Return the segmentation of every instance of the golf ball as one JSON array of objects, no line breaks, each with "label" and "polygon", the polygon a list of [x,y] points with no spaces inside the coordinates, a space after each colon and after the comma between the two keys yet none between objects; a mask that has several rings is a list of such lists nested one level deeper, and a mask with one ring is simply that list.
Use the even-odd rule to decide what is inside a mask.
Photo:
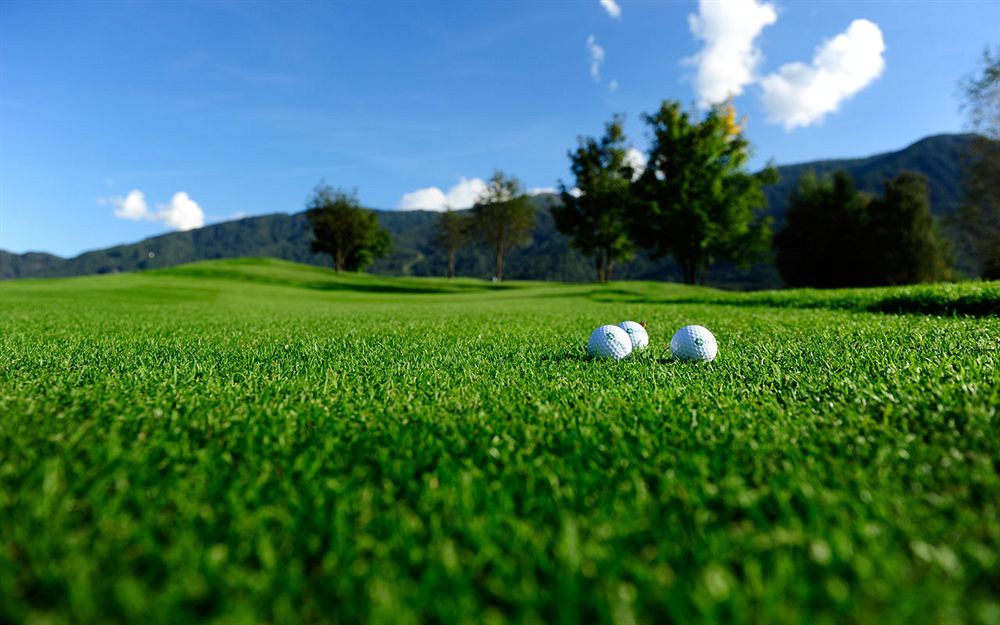
[{"label": "golf ball", "polygon": [[624,321],[618,325],[630,336],[633,351],[643,350],[648,345],[649,341],[648,334],[644,326],[633,321]]},{"label": "golf ball", "polygon": [[673,336],[670,342],[671,353],[679,360],[688,362],[699,361],[711,361],[716,357],[718,350],[717,342],[713,334],[706,328],[696,325],[688,325],[677,331]]},{"label": "golf ball", "polygon": [[601,358],[612,358],[616,360],[626,358],[632,352],[632,340],[625,330],[617,326],[611,325],[603,325],[594,331],[589,338],[587,350],[589,355]]}]

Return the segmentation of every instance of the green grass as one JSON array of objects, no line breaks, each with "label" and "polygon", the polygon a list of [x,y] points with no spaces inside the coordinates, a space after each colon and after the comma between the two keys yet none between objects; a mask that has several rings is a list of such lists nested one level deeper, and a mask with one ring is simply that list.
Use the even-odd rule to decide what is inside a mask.
[{"label": "green grass", "polygon": [[[0,283],[0,623],[292,623],[1000,623],[1000,373],[997,283],[830,293],[735,294],[648,283],[596,285],[514,284],[344,276],[278,261],[218,261],[142,274]],[[627,362],[590,361],[583,352],[591,328],[628,318],[648,321],[652,348]],[[712,364],[673,363],[662,351],[673,331],[685,323],[705,324],[718,336],[721,356]],[[948,316],[872,313],[871,301],[951,300],[955,288],[986,307]]]}]

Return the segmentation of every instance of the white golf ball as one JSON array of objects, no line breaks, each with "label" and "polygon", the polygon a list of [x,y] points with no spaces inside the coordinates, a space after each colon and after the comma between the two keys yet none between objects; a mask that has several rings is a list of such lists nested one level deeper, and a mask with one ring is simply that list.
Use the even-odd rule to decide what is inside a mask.
[{"label": "white golf ball", "polygon": [[699,361],[711,361],[716,357],[718,350],[717,342],[713,334],[706,328],[696,325],[688,325],[677,331],[673,336],[670,342],[671,353],[679,360],[688,362]]},{"label": "white golf ball", "polygon": [[633,321],[624,321],[618,325],[630,336],[633,350],[636,351],[641,350],[648,346],[649,340],[648,334],[645,328],[640,324]]},{"label": "white golf ball", "polygon": [[625,358],[632,352],[632,340],[625,330],[617,326],[611,325],[603,325],[594,331],[589,338],[587,350],[589,355],[601,358],[612,358],[617,360]]}]

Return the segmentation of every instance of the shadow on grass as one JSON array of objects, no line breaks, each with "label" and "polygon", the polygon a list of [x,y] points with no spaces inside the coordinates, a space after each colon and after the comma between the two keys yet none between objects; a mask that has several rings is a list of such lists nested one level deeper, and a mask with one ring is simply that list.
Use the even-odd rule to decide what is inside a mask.
[{"label": "shadow on grass", "polygon": [[149,274],[178,277],[191,277],[308,289],[320,291],[348,291],[368,293],[395,294],[453,294],[471,292],[488,292],[515,289],[516,285],[510,285],[491,283],[437,283],[417,284],[411,281],[393,283],[376,276],[359,276],[331,277],[326,280],[305,280],[293,277],[288,278],[245,271],[225,269],[189,267],[167,269]]},{"label": "shadow on grass", "polygon": [[508,290],[516,287],[507,285],[487,283],[479,284],[446,284],[442,285],[430,284],[426,285],[396,284],[373,282],[339,282],[316,281],[296,284],[305,288],[326,291],[352,291],[374,293],[409,294],[450,294],[472,292],[490,292]]},{"label": "shadow on grass", "polygon": [[[585,350],[568,350],[560,353],[543,355],[539,358],[541,363],[561,364],[571,362],[619,362],[612,359],[602,359],[587,354]],[[681,363],[670,355],[668,347],[658,351],[646,350],[634,353],[622,361],[639,362],[652,365],[672,365]]]},{"label": "shadow on grass", "polygon": [[832,310],[889,314],[905,314],[982,317],[1000,316],[1000,300],[972,296],[946,300],[920,299],[905,297],[888,297],[874,301],[861,299],[801,299],[774,297],[752,297],[742,298],[738,295],[727,297],[707,297],[667,298],[647,297],[639,294],[621,291],[626,297],[603,297],[599,294],[588,294],[589,299],[604,303],[618,303],[664,305],[687,305],[691,304],[751,308],[788,308]]},{"label": "shadow on grass", "polygon": [[573,350],[554,354],[543,354],[540,358],[540,363],[549,363],[560,364],[570,362],[584,362],[596,360],[584,351]]},{"label": "shadow on grass", "polygon": [[996,316],[1000,315],[1000,302],[973,297],[968,297],[949,302],[916,302],[903,298],[890,298],[870,305],[865,309],[870,312],[876,312],[898,314],[913,313],[948,316],[959,315],[982,317]]}]

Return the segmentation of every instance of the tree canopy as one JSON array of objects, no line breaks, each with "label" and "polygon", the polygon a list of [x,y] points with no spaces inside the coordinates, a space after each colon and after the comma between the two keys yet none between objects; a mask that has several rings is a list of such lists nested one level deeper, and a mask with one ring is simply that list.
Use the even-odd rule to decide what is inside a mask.
[{"label": "tree canopy", "polygon": [[864,270],[864,261],[858,250],[866,220],[865,213],[867,200],[856,190],[852,177],[845,171],[841,170],[828,177],[818,178],[812,170],[803,175],[797,188],[790,194],[784,228],[775,235],[776,265],[783,280],[791,286],[800,287],[807,286],[828,288],[855,285]]},{"label": "tree canopy", "polygon": [[882,196],[874,198],[867,206],[867,218],[865,248],[871,284],[886,285],[899,285],[946,280],[951,277],[951,259],[945,242],[931,213],[927,180],[922,174],[903,172],[894,178],[886,182]]},{"label": "tree canopy", "polygon": [[783,279],[791,286],[824,288],[906,284],[943,280],[950,277],[951,258],[931,214],[926,178],[920,174],[904,172],[885,183],[882,195],[877,197],[859,193],[847,171],[839,171],[829,177],[817,178],[812,172],[804,176],[790,197],[785,226],[775,237],[777,267]]},{"label": "tree canopy", "polygon": [[370,265],[375,259],[387,255],[391,245],[390,233],[379,224],[377,215],[372,211],[362,208],[355,194],[320,183],[314,190],[307,204],[306,214],[313,236],[311,247],[314,252],[331,255],[336,271],[356,271]]},{"label": "tree canopy", "polygon": [[515,177],[510,177],[498,170],[494,174],[485,189],[472,209],[474,232],[481,242],[493,251],[495,259],[495,268],[494,279],[500,282],[503,278],[504,262],[507,252],[514,247],[528,242],[535,222],[535,213],[527,197],[521,190],[521,184]]},{"label": "tree canopy", "polygon": [[750,154],[749,144],[735,121],[735,113],[731,107],[715,107],[701,121],[693,120],[678,102],[664,101],[657,113],[643,116],[653,136],[646,167],[636,186],[636,194],[639,199],[632,223],[632,234],[637,243],[648,249],[654,258],[671,254],[681,267],[685,283],[704,282],[708,268],[717,261],[727,260],[743,266],[760,258],[768,248],[770,237],[769,220],[759,214],[767,203],[761,186],[776,181],[776,173],[772,166],[755,175],[745,170]]},{"label": "tree canopy", "polygon": [[633,202],[631,185],[635,172],[627,157],[628,145],[624,134],[622,117],[616,117],[605,126],[605,135],[599,139],[580,137],[577,149],[568,153],[575,182],[575,189],[570,189],[560,182],[562,203],[554,206],[551,210],[557,229],[570,237],[572,246],[585,254],[593,257],[599,283],[611,279],[616,262],[631,259],[635,247],[629,235],[629,211]]},{"label": "tree canopy", "polygon": [[972,145],[966,166],[964,183],[965,199],[955,218],[960,242],[975,261],[981,276],[987,279],[1000,279],[1000,49],[994,54],[985,50],[980,73],[966,78],[963,83],[964,107],[968,112],[971,126],[979,135]]}]

